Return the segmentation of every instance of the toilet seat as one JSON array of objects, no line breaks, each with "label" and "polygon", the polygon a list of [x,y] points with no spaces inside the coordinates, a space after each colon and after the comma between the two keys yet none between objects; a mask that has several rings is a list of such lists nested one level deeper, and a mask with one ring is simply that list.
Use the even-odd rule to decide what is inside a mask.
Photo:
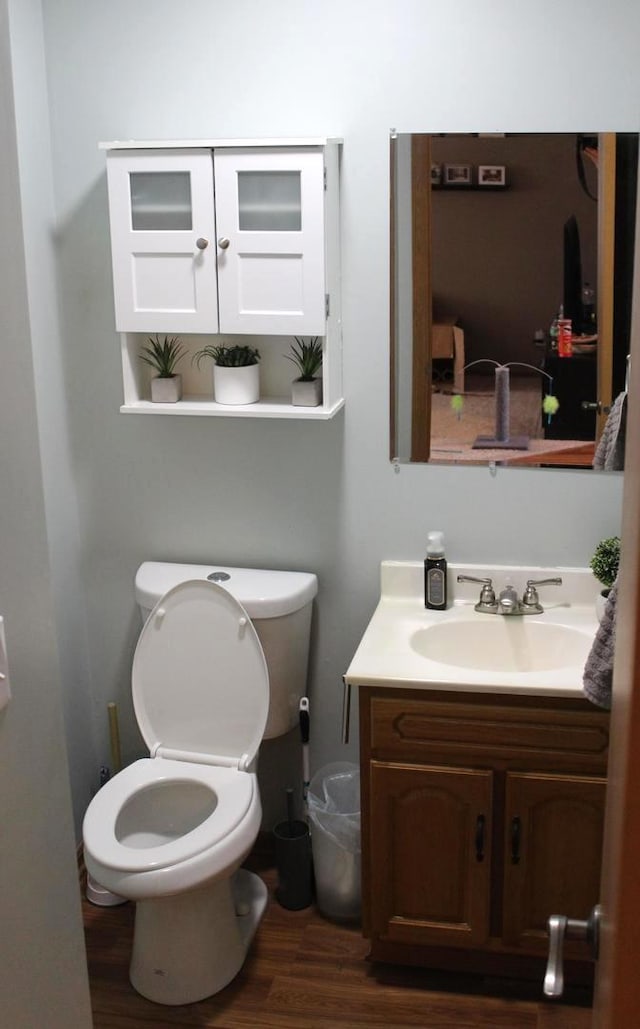
[{"label": "toilet seat", "polygon": [[135,713],[140,729],[151,754],[192,761],[247,768],[256,756],[265,730],[269,704],[269,681],[265,656],[253,624],[241,603],[219,584],[205,580],[187,580],[168,591],[153,609],[139,637],[132,666],[132,691]]},{"label": "toilet seat", "polygon": [[[216,848],[245,833],[260,809],[256,775],[246,770],[256,757],[266,723],[269,700],[268,673],[264,654],[255,629],[241,604],[223,588],[210,581],[194,580],[179,584],[162,597],[148,618],[138,640],[132,668],[132,693],[137,720],[151,755],[125,768],[99,790],[86,811],[83,833],[87,856],[112,874],[170,872]],[[187,786],[176,805],[175,792]],[[132,828],[123,831],[123,820]]]},{"label": "toilet seat", "polygon": [[[133,763],[104,785],[91,802],[85,816],[83,832],[85,850],[97,861],[114,871],[131,873],[155,870],[180,864],[213,847],[232,832],[243,820],[252,804],[256,788],[255,775],[232,768],[208,766],[159,758],[145,758]],[[167,842],[153,846],[122,842],[119,838],[119,820],[129,802],[141,796],[147,791],[184,783],[204,786],[213,793],[214,810],[192,829]]]}]

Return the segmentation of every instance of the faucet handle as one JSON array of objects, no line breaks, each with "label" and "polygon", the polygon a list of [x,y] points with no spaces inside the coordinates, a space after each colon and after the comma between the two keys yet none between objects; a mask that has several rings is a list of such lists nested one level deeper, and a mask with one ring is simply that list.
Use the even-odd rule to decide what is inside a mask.
[{"label": "faucet handle", "polygon": [[550,585],[562,585],[562,577],[552,577],[550,578],[535,580],[531,579],[527,580],[523,596],[522,605],[530,611],[538,612],[542,611],[539,601],[538,593],[536,587]]},{"label": "faucet handle", "polygon": [[492,582],[492,578],[480,578],[472,576],[462,575],[457,575],[457,583],[465,582],[482,584],[482,588],[479,599],[474,608],[477,612],[495,613],[497,609],[497,604]]}]

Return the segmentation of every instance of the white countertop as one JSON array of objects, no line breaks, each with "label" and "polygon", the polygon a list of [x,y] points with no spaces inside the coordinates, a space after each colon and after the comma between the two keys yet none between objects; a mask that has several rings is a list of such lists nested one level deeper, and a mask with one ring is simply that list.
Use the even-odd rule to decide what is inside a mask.
[{"label": "white countertop", "polygon": [[[425,609],[423,594],[423,561],[409,562],[383,562],[381,566],[381,598],[346,673],[345,680],[348,685],[382,686],[392,688],[415,688],[579,698],[582,694],[582,673],[598,625],[595,610],[595,599],[600,587],[589,569],[466,565],[450,564],[448,570],[449,608],[443,612]],[[569,666],[535,671],[499,671],[433,661],[413,648],[410,641],[415,632],[445,622],[491,622],[501,619],[508,640],[516,648],[524,631],[523,623],[536,622],[564,626],[584,636],[584,656]],[[492,577],[496,594],[510,581],[521,597],[526,580],[561,576],[562,586],[541,587],[539,593],[544,612],[536,615],[508,616],[478,613],[474,609],[481,588],[475,584],[457,584],[457,574]]]}]

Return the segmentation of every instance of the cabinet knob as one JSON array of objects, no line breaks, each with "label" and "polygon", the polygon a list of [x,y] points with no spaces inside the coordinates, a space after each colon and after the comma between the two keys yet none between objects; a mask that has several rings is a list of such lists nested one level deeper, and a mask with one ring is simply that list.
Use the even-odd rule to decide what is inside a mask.
[{"label": "cabinet knob", "polygon": [[512,864],[519,864],[520,860],[521,834],[521,819],[517,816],[512,819],[511,826],[511,860]]},{"label": "cabinet knob", "polygon": [[209,240],[200,236],[196,241],[196,246],[199,250],[203,251],[207,248],[209,244]]},{"label": "cabinet knob", "polygon": [[222,237],[218,239],[218,245],[220,249],[225,250],[229,247],[230,243],[230,238]]},{"label": "cabinet knob", "polygon": [[486,820],[484,815],[480,814],[477,819],[476,824],[475,842],[476,856],[476,860],[481,863],[484,859],[484,851],[485,829]]}]

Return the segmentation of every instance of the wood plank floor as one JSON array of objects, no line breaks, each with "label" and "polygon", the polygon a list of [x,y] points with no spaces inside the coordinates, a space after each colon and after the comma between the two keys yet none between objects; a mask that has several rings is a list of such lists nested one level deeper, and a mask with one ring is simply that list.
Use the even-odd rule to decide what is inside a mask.
[{"label": "wood plank floor", "polygon": [[193,1005],[166,1007],[145,1000],[130,987],[128,971],[134,912],[132,904],[114,908],[97,908],[84,899],[84,914],[95,1029],[197,1029],[205,1026],[220,1029],[403,1029],[413,1028],[432,1029],[589,1029],[591,1020],[587,994],[577,992],[564,1005],[543,1001],[539,986],[434,973],[423,970],[374,965],[366,960],[368,946],[358,927],[333,924],[312,908],[297,913],[283,910],[274,898],[275,874],[265,859],[253,858],[251,865],[269,886],[269,904],[242,971],[230,985],[214,997]]}]

